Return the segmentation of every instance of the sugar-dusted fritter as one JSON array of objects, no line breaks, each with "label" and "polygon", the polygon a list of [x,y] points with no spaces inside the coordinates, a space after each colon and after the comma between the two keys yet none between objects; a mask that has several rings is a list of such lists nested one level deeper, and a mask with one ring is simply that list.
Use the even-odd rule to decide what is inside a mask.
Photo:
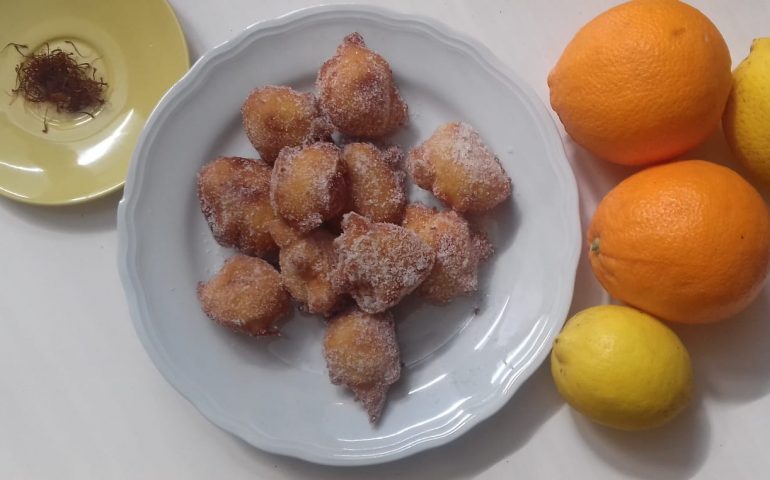
[{"label": "sugar-dusted fritter", "polygon": [[220,157],[199,169],[197,192],[203,214],[210,227],[216,241],[223,246],[236,248],[243,253],[254,256],[264,256],[274,251],[276,247],[267,229],[267,224],[275,218],[270,202],[269,194],[271,171],[271,167],[262,161],[237,157]]},{"label": "sugar-dusted fritter", "polygon": [[381,415],[390,386],[399,379],[401,370],[400,359],[400,352],[396,336],[394,320],[389,312],[377,314],[368,314],[356,309],[352,309],[331,319],[328,324],[324,339],[324,351],[331,382],[336,385],[343,385],[352,390],[365,407],[371,423],[375,423]]},{"label": "sugar-dusted fritter", "polygon": [[314,95],[310,93],[300,93],[287,86],[265,86],[253,90],[247,98],[241,108],[242,124],[247,137],[266,163],[272,164],[282,148],[289,146],[299,146],[303,143],[330,139],[333,127],[327,116],[323,114]]},{"label": "sugar-dusted fritter", "polygon": [[360,309],[368,313],[377,313],[382,312],[394,306],[405,296],[414,291],[430,273],[434,263],[435,255],[432,248],[413,232],[397,225],[386,223],[374,223],[356,213],[352,212],[345,215],[342,222],[343,234],[334,241],[337,257],[337,268],[335,279],[341,291],[349,293],[356,301]]},{"label": "sugar-dusted fritter", "polygon": [[270,186],[270,199],[275,213],[300,233],[305,233],[319,226],[325,221],[333,218],[340,214],[348,202],[348,190],[345,179],[345,168],[340,149],[331,143],[320,142],[303,147],[286,147],[280,153],[273,168]]},{"label": "sugar-dusted fritter", "polygon": [[459,212],[480,212],[488,210],[499,204],[511,195],[512,188],[511,181],[497,158],[485,144],[476,130],[468,124],[460,122],[452,122],[440,125],[430,138],[409,152],[406,163],[407,169],[414,182],[420,187],[430,191],[445,204]]},{"label": "sugar-dusted fritter", "polygon": [[350,143],[343,148],[343,159],[346,165],[346,177],[350,193],[351,205],[352,210],[368,218],[374,222],[400,223],[406,203],[405,174],[399,167],[403,157],[400,148],[396,146],[381,150],[370,143]]},{"label": "sugar-dusted fritter", "polygon": [[301,308],[309,313],[329,315],[343,305],[345,297],[335,286],[331,279],[336,263],[336,255],[333,244],[334,236],[322,228],[316,229],[304,235],[300,234],[279,218],[270,224],[270,232],[280,248],[279,257],[280,273],[284,286],[295,300],[301,304]]},{"label": "sugar-dusted fritter", "polygon": [[345,135],[355,137],[379,138],[392,133],[398,128],[406,124],[408,119],[407,106],[399,93],[389,64],[383,57],[366,47],[363,37],[358,33],[352,33],[344,38],[343,42],[338,47],[335,55],[324,63],[319,72],[316,83],[321,107],[328,115],[336,128]]},{"label": "sugar-dusted fritter", "polygon": [[431,246],[436,254],[436,260],[429,276],[417,289],[417,293],[433,303],[446,303],[455,297],[476,291],[478,287],[478,268],[480,263],[491,255],[493,248],[485,236],[471,230],[468,222],[454,211],[440,211],[418,203],[414,203],[407,206],[402,226],[415,232],[420,238]]},{"label": "sugar-dusted fritter", "polygon": [[197,294],[203,310],[215,322],[235,331],[255,336],[274,335],[278,333],[277,322],[290,311],[290,298],[282,286],[279,272],[267,262],[259,258],[238,254],[226,260],[220,271],[207,281],[198,283]]}]

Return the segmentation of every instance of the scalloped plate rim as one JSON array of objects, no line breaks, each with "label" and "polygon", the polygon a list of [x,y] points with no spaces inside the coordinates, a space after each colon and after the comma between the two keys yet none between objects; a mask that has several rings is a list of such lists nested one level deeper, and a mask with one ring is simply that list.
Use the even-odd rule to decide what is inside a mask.
[{"label": "scalloped plate rim", "polygon": [[[581,243],[581,232],[577,184],[553,120],[532,89],[479,42],[429,17],[400,13],[379,7],[342,4],[316,6],[295,10],[279,17],[254,23],[233,37],[204,54],[161,100],[147,122],[135,149],[122,199],[118,208],[118,267],[128,303],[130,315],[140,341],[160,372],[172,386],[214,424],[266,452],[289,456],[320,464],[338,466],[369,465],[392,461],[450,442],[500,410],[512,397],[516,391],[545,360],[550,344],[565,320],[570,307]],[[395,451],[380,455],[341,457],[314,450],[310,444],[277,443],[266,434],[241,425],[221,413],[206,392],[196,392],[191,383],[173,367],[172,363],[145,325],[147,304],[143,301],[145,294],[131,265],[136,252],[136,232],[133,216],[138,196],[134,194],[144,165],[138,161],[151,144],[157,132],[155,128],[193,91],[197,82],[203,81],[206,69],[211,69],[244,46],[247,38],[265,36],[304,20],[311,21],[318,15],[366,15],[370,20],[391,21],[422,29],[441,42],[448,40],[466,47],[486,66],[488,71],[505,79],[507,84],[520,90],[540,124],[541,133],[548,139],[547,149],[560,186],[569,200],[572,212],[562,211],[566,231],[572,234],[566,269],[570,274],[560,286],[565,292],[551,314],[561,320],[548,323],[545,337],[524,367],[488,398],[482,399],[481,405],[461,423],[442,435],[421,439]]]}]

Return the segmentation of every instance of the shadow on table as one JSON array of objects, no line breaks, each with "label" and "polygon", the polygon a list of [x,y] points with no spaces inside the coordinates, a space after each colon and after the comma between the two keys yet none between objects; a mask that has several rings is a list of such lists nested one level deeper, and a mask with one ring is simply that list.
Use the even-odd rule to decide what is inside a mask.
[{"label": "shadow on table", "polygon": [[770,188],[760,183],[735,159],[726,140],[722,129],[718,128],[700,145],[680,157],[682,159],[701,159],[706,160],[726,166],[740,174],[745,179],[751,183],[763,196],[766,202],[770,202]]},{"label": "shadow on table", "polygon": [[49,230],[65,233],[95,233],[116,229],[116,222],[117,206],[122,196],[122,189],[97,199],[80,204],[63,206],[42,206],[19,203],[5,198],[0,199],[0,207],[8,211],[13,215],[32,225]]},{"label": "shadow on table", "polygon": [[690,353],[692,359],[696,382],[710,399],[722,402],[741,403],[752,401],[763,397],[770,393],[770,337],[770,285],[767,285],[758,298],[744,311],[732,318],[719,323],[707,325],[672,325]]},{"label": "shadow on table", "polygon": [[[658,429],[640,432],[629,432],[619,431],[597,425],[574,411],[572,413],[578,432],[583,436],[586,445],[608,464],[619,472],[636,478],[661,480],[689,478],[698,472],[707,458],[711,441],[710,425],[699,397],[685,411],[670,423]],[[698,397],[701,392],[695,392]]]},{"label": "shadow on table", "polygon": [[614,185],[639,169],[611,164],[595,157],[583,148],[568,138],[564,140],[564,147],[579,185],[579,192],[581,231],[581,253],[575,279],[575,288],[569,316],[591,306],[608,303],[609,296],[596,279],[592,271],[587,255],[588,246],[585,237],[585,232],[589,226],[594,210],[600,200]]},{"label": "shadow on table", "polygon": [[444,446],[429,450],[396,462],[368,467],[324,467],[298,460],[264,453],[237,439],[233,440],[252,457],[255,462],[272,464],[289,478],[341,479],[363,479],[371,480],[396,478],[407,479],[440,478],[445,479],[465,479],[474,477],[510,455],[526,443],[534,434],[563,404],[552,382],[546,361],[520,389],[506,406],[491,418],[480,424],[458,439]]}]

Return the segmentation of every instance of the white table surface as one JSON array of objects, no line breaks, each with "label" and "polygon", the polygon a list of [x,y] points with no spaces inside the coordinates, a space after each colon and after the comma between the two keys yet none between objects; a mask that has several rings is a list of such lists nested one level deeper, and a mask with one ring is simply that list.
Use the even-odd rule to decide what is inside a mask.
[{"label": "white table surface", "polygon": [[[133,330],[116,269],[116,208],[120,193],[85,205],[61,208],[32,207],[0,198],[0,304],[0,479],[154,479],[187,478],[363,479],[656,478],[768,479],[770,430],[770,288],[740,317],[722,325],[678,329],[693,357],[698,389],[695,405],[673,423],[657,431],[629,435],[594,426],[572,412],[558,396],[545,364],[498,414],[448,445],[387,465],[351,469],[323,467],[261,452],[212,425],[164,380],[144,352]],[[363,2],[431,16],[484,42],[547,102],[546,75],[572,35],[586,21],[616,2],[595,0],[382,1]],[[310,5],[313,1],[171,0],[186,33],[193,59],[252,23]],[[736,65],[747,53],[752,37],[770,36],[770,1],[692,0],[722,30]],[[566,140],[564,145],[579,181],[584,225],[602,195],[630,170],[599,162]],[[583,260],[579,269],[573,311],[607,300]],[[722,135],[718,132],[691,156],[730,160]]]}]

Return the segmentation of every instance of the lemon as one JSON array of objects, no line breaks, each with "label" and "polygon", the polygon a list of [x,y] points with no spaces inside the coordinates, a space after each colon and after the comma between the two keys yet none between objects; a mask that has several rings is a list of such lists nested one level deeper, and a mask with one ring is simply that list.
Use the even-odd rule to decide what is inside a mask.
[{"label": "lemon", "polygon": [[600,424],[624,430],[642,430],[657,427],[672,419],[686,407],[692,397],[693,383],[692,370],[689,356],[684,346],[674,332],[655,318],[630,307],[606,305],[583,310],[572,317],[555,340],[551,356],[551,371],[559,392],[573,408]]},{"label": "lemon", "polygon": [[760,38],[753,41],[750,53],[733,72],[733,86],[723,116],[723,125],[726,138],[737,159],[764,184],[770,186],[770,80],[770,38]]}]

